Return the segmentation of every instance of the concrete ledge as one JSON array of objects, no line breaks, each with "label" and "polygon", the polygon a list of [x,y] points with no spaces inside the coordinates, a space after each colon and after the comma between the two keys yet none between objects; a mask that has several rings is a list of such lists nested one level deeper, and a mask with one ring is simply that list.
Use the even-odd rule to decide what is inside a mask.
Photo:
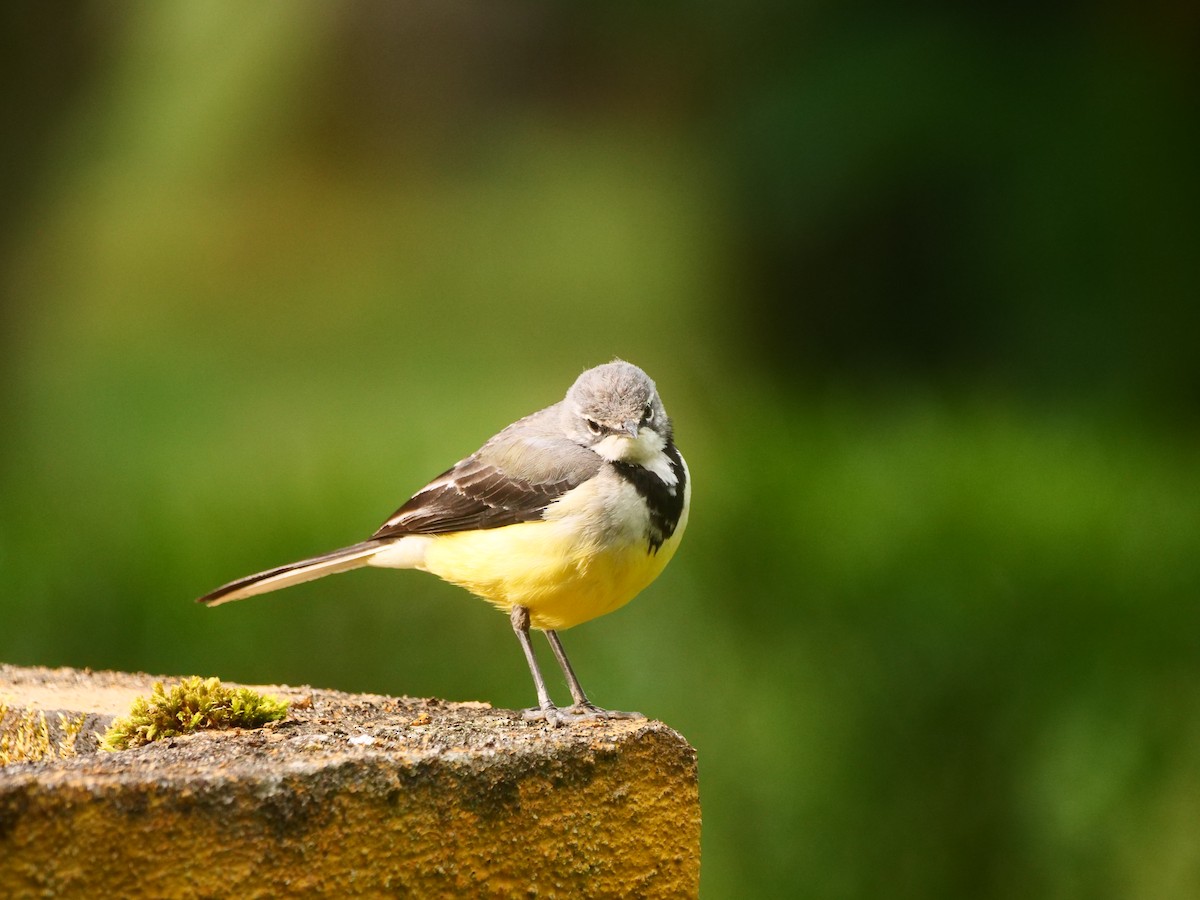
[{"label": "concrete ledge", "polygon": [[[513,712],[478,704],[459,704],[278,686],[263,689],[293,702],[289,718],[259,730],[200,733],[114,754],[94,753],[94,741],[80,739],[78,757],[0,767],[0,897],[87,895],[270,898],[283,896],[544,897],[693,897],[698,894],[700,814],[695,753],[681,736],[660,723],[641,720],[578,725],[554,730],[525,723]],[[149,676],[0,666],[0,704],[89,715],[89,725],[102,726],[158,680]]]}]

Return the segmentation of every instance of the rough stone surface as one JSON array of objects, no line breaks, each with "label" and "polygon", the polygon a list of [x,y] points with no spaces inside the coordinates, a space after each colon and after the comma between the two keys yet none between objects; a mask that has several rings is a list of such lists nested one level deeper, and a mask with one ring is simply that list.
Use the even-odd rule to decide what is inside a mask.
[{"label": "rough stone surface", "polygon": [[[292,702],[289,717],[259,730],[200,733],[114,754],[98,753],[86,733],[74,758],[0,766],[0,897],[139,896],[267,898],[285,896],[524,897],[692,897],[698,895],[700,814],[695,753],[682,737],[661,723],[638,719],[548,728],[488,706],[276,686],[261,689]],[[101,728],[160,679],[149,676],[0,666],[0,704],[89,715],[88,728]]]}]

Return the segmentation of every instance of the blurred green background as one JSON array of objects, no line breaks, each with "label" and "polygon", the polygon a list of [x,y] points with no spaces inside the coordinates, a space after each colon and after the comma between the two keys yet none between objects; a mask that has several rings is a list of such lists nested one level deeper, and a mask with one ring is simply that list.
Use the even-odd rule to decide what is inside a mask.
[{"label": "blurred green background", "polygon": [[538,3],[210,2],[8,3],[1,12],[6,116],[0,186],[0,660],[21,664],[88,666],[529,705],[532,686],[504,616],[420,573],[363,571],[212,611],[191,599],[233,577],[362,539],[424,482],[515,417],[557,400],[580,370],[620,354],[656,377],[696,480],[690,532],[668,573],[626,609],[565,635],[578,671],[597,702],[665,719],[699,748],[704,812],[703,886],[706,897],[1189,898],[1200,896],[1200,352],[1200,39],[1194,3],[919,4],[901,13],[884,4],[542,4]]}]

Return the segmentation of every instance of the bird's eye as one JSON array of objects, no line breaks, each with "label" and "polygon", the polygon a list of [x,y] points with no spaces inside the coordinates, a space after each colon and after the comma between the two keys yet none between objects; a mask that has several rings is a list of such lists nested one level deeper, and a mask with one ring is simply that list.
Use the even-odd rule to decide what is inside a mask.
[{"label": "bird's eye", "polygon": [[599,435],[603,430],[601,425],[596,421],[589,418],[584,420],[590,432],[594,435]]},{"label": "bird's eye", "polygon": [[653,420],[654,416],[654,409],[651,404],[647,404],[644,409],[643,414],[643,422],[647,423]]}]

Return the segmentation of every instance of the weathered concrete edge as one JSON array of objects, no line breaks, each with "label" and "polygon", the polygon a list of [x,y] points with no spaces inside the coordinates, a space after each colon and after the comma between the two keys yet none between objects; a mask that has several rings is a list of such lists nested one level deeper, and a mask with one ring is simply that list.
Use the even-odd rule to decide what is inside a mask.
[{"label": "weathered concrete edge", "polygon": [[[128,871],[140,871],[171,882],[190,879],[196,890],[178,890],[179,896],[221,895],[222,885],[244,896],[268,896],[285,880],[290,891],[345,892],[348,877],[363,889],[503,896],[516,888],[552,895],[601,896],[613,891],[648,896],[694,896],[698,889],[700,816],[694,752],[677,733],[657,722],[618,722],[546,731],[482,704],[461,704],[311,690],[312,707],[276,727],[256,731],[197,735],[127,752],[0,768],[0,858],[0,888],[17,897],[22,891],[69,890],[82,884],[128,888]],[[153,841],[129,847],[129,833],[156,835],[190,864],[182,870],[165,863],[173,854],[150,852]],[[83,856],[93,867],[54,873],[45,867]],[[371,847],[372,870],[340,851]],[[196,877],[202,869],[224,873],[216,885]],[[103,881],[94,860],[113,860]],[[304,696],[309,689],[280,687],[274,692]],[[55,820],[64,828],[39,827]]]}]

